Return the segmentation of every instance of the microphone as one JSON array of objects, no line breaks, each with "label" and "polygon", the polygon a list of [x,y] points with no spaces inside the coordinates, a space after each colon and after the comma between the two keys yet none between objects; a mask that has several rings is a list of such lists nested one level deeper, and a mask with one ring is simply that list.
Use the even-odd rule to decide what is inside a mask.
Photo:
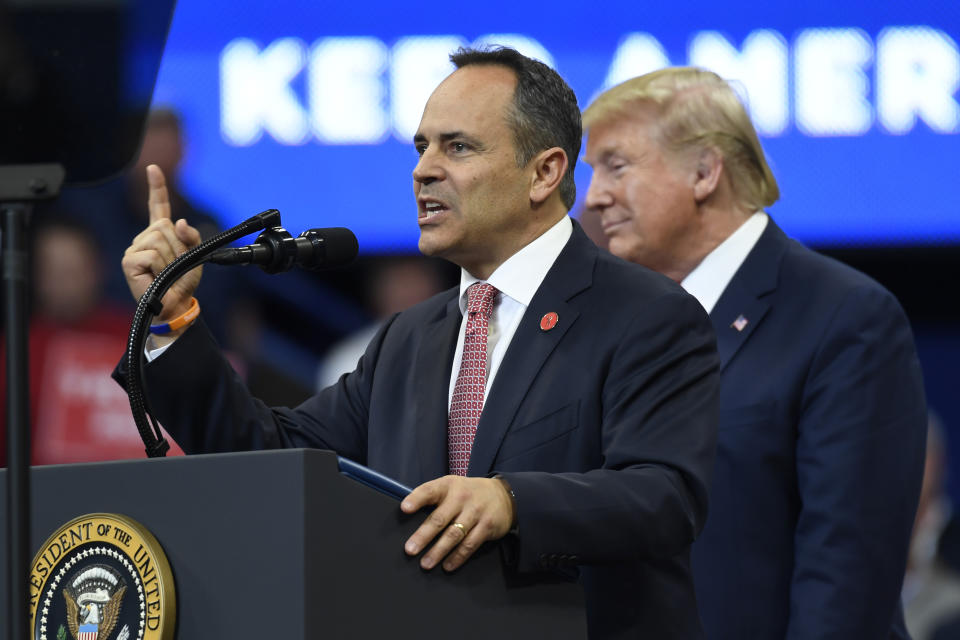
[{"label": "microphone", "polygon": [[296,266],[310,270],[335,267],[345,265],[354,259],[358,251],[358,242],[352,231],[342,227],[332,228],[308,229],[295,239],[283,227],[275,227],[264,230],[258,237],[254,244],[237,248],[220,248],[212,253],[208,261],[217,264],[229,265],[240,264],[256,264],[269,274],[286,271]]}]

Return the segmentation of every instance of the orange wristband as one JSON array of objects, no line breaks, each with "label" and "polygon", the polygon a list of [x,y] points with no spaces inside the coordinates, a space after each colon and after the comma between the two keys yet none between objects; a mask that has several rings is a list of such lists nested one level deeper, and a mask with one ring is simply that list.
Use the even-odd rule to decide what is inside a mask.
[{"label": "orange wristband", "polygon": [[159,335],[163,335],[183,328],[189,325],[198,317],[200,310],[198,300],[192,296],[190,305],[186,312],[167,323],[153,324],[149,327],[152,334]]}]

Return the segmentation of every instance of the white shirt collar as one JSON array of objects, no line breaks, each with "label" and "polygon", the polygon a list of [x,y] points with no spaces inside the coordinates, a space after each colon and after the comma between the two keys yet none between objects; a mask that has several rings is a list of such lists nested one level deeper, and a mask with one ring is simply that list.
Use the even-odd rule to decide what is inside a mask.
[{"label": "white shirt collar", "polygon": [[[569,216],[564,216],[561,220],[537,238],[522,248],[498,267],[486,281],[495,287],[503,294],[521,303],[524,307],[529,306],[531,300],[558,256],[561,252],[572,234],[573,226]],[[461,313],[465,313],[467,304],[466,291],[469,286],[480,281],[464,269],[461,269],[460,297],[459,301]]]},{"label": "white shirt collar", "polygon": [[757,211],[742,224],[738,229],[706,256],[694,270],[681,282],[681,286],[698,300],[707,312],[711,312],[725,289],[759,239],[768,224],[769,219],[765,211]]}]

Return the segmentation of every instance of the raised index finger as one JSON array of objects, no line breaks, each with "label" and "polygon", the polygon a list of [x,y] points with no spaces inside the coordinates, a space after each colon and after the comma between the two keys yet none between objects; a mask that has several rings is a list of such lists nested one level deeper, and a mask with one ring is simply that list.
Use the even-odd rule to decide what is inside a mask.
[{"label": "raised index finger", "polygon": [[161,219],[171,219],[170,204],[165,179],[161,170],[157,165],[151,164],[146,167],[146,171],[149,189],[148,208],[151,223]]}]

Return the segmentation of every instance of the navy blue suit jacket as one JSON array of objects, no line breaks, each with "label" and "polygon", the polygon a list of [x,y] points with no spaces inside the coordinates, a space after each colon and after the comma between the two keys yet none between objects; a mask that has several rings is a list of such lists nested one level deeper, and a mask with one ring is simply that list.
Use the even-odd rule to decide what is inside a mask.
[{"label": "navy blue suit jacket", "polygon": [[697,593],[705,629],[710,640],[818,639],[871,640],[906,638],[899,595],[924,464],[926,413],[920,370],[908,321],[893,295],[861,273],[807,249],[785,236],[772,220],[711,313],[722,364],[717,464],[711,488],[711,512],[693,555]]},{"label": "navy blue suit jacket", "polygon": [[[532,571],[564,567],[578,570],[586,593],[590,638],[702,638],[689,561],[689,549],[706,516],[708,479],[715,454],[718,359],[710,320],[696,301],[665,277],[599,251],[575,224],[574,233],[533,298],[504,357],[484,406],[467,475],[503,474],[514,489],[518,505],[517,570]],[[455,288],[393,317],[373,339],[356,370],[295,409],[269,408],[250,396],[200,324],[189,330],[146,370],[152,405],[161,423],[188,453],[276,447],[327,447],[412,486],[447,474],[448,386],[461,316]],[[552,330],[540,330],[540,317],[554,311],[560,319]]]}]

